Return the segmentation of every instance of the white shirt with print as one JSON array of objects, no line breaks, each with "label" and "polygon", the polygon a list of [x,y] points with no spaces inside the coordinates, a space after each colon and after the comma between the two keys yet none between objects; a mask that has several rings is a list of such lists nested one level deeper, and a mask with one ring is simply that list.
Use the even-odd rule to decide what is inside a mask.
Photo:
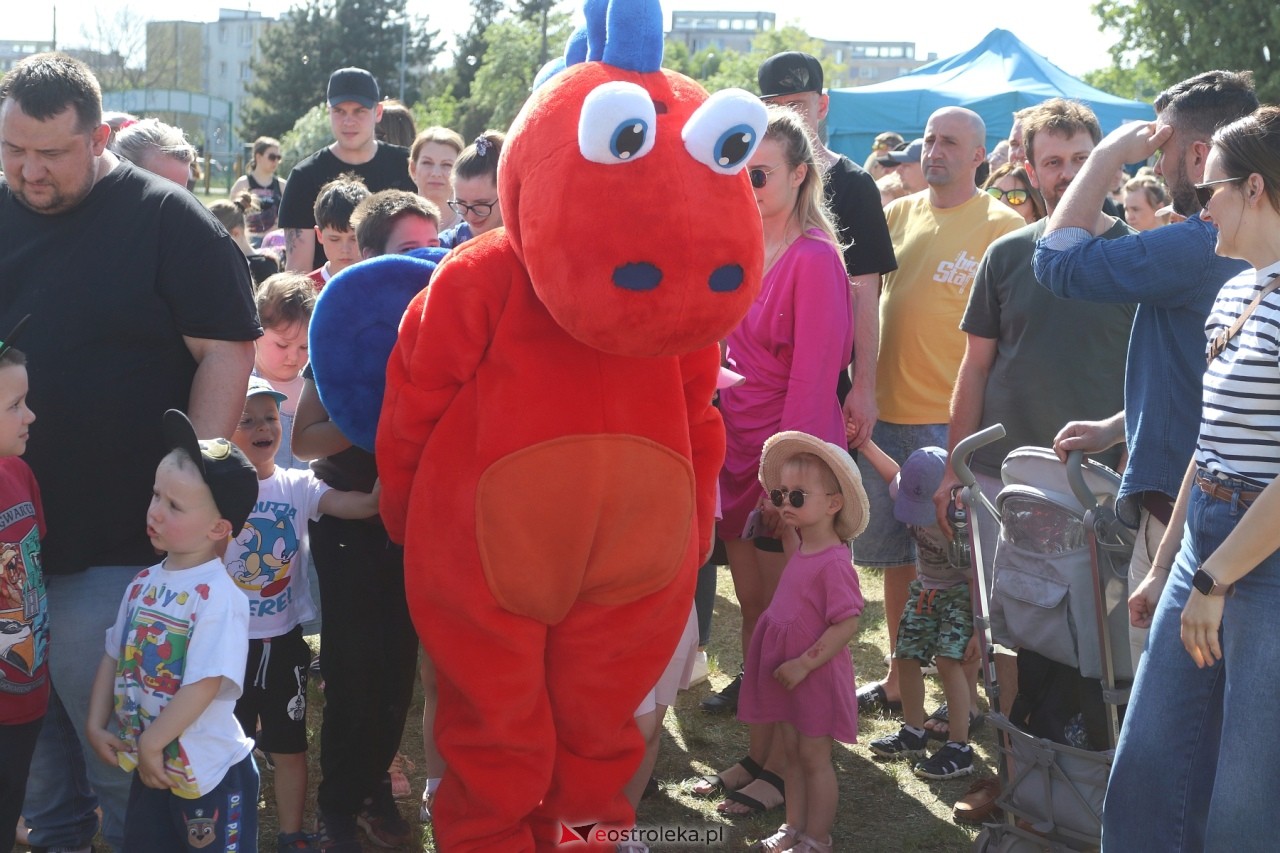
[{"label": "white shirt with print", "polygon": [[[218,695],[194,722],[164,750],[166,770],[175,783],[174,794],[191,799],[205,795],[221,782],[228,769],[249,755],[253,747],[234,716],[234,706],[241,693],[248,647],[248,610],[244,597],[230,580],[220,560],[215,559],[189,569],[170,571],[161,564],[144,570],[130,582],[113,626],[106,633],[106,653],[116,660],[114,697],[119,736],[136,751],[138,738],[159,715],[182,686],[209,678],[223,678]],[[129,772],[137,763],[133,755],[120,753],[121,767]]]}]

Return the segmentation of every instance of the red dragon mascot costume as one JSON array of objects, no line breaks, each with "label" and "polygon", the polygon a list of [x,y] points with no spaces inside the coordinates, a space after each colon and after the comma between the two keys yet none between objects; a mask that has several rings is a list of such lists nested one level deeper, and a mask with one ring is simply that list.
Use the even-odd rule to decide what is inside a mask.
[{"label": "red dragon mascot costume", "polygon": [[[585,26],[571,39],[562,70],[545,76],[514,123],[500,159],[498,185],[506,226],[455,249],[407,309],[387,369],[387,387],[376,438],[384,520],[392,537],[405,545],[409,608],[438,673],[437,743],[449,766],[433,810],[436,837],[443,851],[523,851],[556,848],[572,826],[629,827],[635,818],[621,791],[644,752],[632,715],[673,654],[691,605],[696,569],[711,547],[716,477],[724,452],[723,424],[711,404],[719,362],[718,342],[744,315],[760,286],[763,250],[759,214],[743,169],[766,129],[766,111],[756,98],[738,89],[708,95],[691,79],[661,69],[662,15],[657,0],[588,0]],[[589,849],[614,849],[589,832]]]}]

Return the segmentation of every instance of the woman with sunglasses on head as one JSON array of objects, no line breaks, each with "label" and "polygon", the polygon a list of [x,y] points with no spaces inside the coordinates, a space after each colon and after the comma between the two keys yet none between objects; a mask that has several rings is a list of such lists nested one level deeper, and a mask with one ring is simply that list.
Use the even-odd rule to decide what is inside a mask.
[{"label": "woman with sunglasses on head", "polygon": [[[757,478],[764,441],[779,431],[798,430],[842,446],[846,442],[843,420],[832,378],[847,366],[853,341],[851,292],[836,234],[823,197],[822,174],[815,161],[813,143],[801,118],[788,108],[769,107],[769,127],[748,167],[764,229],[764,275],[760,293],[740,325],[726,338],[725,351],[729,367],[747,378],[741,385],[721,391],[720,402],[727,438],[726,459],[719,478],[724,512],[717,532],[724,541],[742,615],[742,649],[747,650],[758,618],[771,601],[787,558],[781,549],[781,511],[766,499]],[[694,791],[703,795],[729,791],[717,810],[730,815],[744,815],[773,808],[783,801],[781,743],[773,742],[771,725],[754,725],[748,756],[716,777],[707,777]],[[852,691],[847,698],[857,715]]]},{"label": "woman with sunglasses on head", "polygon": [[453,166],[452,181],[453,197],[446,202],[448,207],[463,220],[456,225],[440,234],[440,245],[445,248],[452,248],[467,240],[502,226],[502,216],[497,187],[497,167],[505,136],[501,131],[487,130],[459,155]]},{"label": "woman with sunglasses on head", "polygon": [[282,158],[279,140],[264,136],[254,140],[249,170],[234,183],[229,194],[229,198],[238,198],[241,192],[249,192],[257,201],[258,209],[246,217],[250,244],[256,248],[260,245],[265,234],[275,228],[286,181],[276,176]]},{"label": "woman with sunglasses on head", "polygon": [[1028,174],[1022,165],[1007,163],[993,171],[983,185],[984,191],[1001,201],[1023,217],[1028,225],[1046,217],[1046,208],[1038,190],[1032,186]]},{"label": "woman with sunglasses on head", "polygon": [[1275,850],[1274,820],[1265,804],[1280,801],[1280,747],[1266,725],[1280,706],[1280,634],[1274,628],[1280,601],[1280,459],[1280,225],[1280,107],[1268,106],[1215,131],[1201,182],[1195,188],[1203,209],[1200,217],[1216,230],[1216,254],[1246,261],[1253,267],[1225,282],[1205,323],[1207,369],[1204,375],[1200,433],[1167,530],[1148,575],[1128,600],[1132,624],[1150,628],[1146,651],[1137,673],[1106,794],[1103,850]]}]

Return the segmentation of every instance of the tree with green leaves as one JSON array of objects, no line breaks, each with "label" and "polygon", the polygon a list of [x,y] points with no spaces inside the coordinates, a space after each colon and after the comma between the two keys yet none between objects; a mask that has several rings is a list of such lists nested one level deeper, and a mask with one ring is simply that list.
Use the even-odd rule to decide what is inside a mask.
[{"label": "tree with green leaves", "polygon": [[[488,48],[485,61],[477,73],[459,131],[469,140],[487,128],[506,130],[531,92],[534,78],[541,66],[540,60],[542,39],[541,22],[512,17],[493,23],[485,33]],[[550,44],[562,46],[567,42],[571,29],[568,15],[553,12],[549,17],[547,39]]]},{"label": "tree with green leaves", "polygon": [[707,89],[712,92],[731,87],[738,87],[754,92],[758,90],[757,70],[767,57],[786,51],[799,51],[818,57],[823,67],[825,80],[829,82],[840,78],[845,72],[845,66],[834,62],[830,57],[823,56],[823,42],[811,37],[797,26],[789,26],[761,32],[752,41],[751,51],[745,53],[729,50],[718,51],[711,49],[700,51],[689,59],[690,76],[700,80]]},{"label": "tree with green leaves", "polygon": [[406,80],[405,101],[414,101],[420,77],[440,48],[434,43],[437,33],[428,29],[425,19],[406,14],[406,0],[303,0],[263,34],[259,47],[259,57],[254,63],[255,79],[248,89],[252,98],[244,112],[242,135],[248,139],[259,135],[282,136],[292,127],[302,111],[323,102],[329,74],[338,67],[357,66],[368,70],[379,80],[384,96],[398,96],[403,41]]},{"label": "tree with green leaves", "polygon": [[550,32],[552,10],[557,5],[557,0],[515,0],[515,7],[516,15],[520,20],[537,24],[541,34],[539,58],[539,67],[545,64],[551,57],[557,53],[557,47],[551,43]]},{"label": "tree with green leaves", "polygon": [[454,99],[461,102],[466,101],[470,97],[473,83],[484,62],[489,43],[485,36],[487,30],[497,20],[504,10],[503,0],[471,0],[473,15],[471,23],[467,31],[457,37],[453,70],[454,75],[451,92]]},{"label": "tree with green leaves", "polygon": [[1115,96],[1152,103],[1159,92],[1166,88],[1167,84],[1151,66],[1150,62],[1144,59],[1128,66],[1115,65],[1085,73],[1081,79],[1089,85]]},{"label": "tree with green leaves", "polygon": [[1253,70],[1259,99],[1264,102],[1280,102],[1280,6],[1273,0],[1100,0],[1092,8],[1101,21],[1101,29],[1115,31],[1119,36],[1110,51],[1117,69],[1133,68],[1132,57],[1145,64],[1164,87],[1209,69]]}]

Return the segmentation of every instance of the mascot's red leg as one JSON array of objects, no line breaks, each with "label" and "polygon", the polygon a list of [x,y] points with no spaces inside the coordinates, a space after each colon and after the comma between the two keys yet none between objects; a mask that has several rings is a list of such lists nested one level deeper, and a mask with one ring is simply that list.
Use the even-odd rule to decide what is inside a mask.
[{"label": "mascot's red leg", "polygon": [[[550,630],[547,651],[547,680],[557,737],[554,774],[549,792],[533,819],[538,850],[554,849],[566,837],[565,829],[598,823],[614,827],[630,827],[635,817],[621,790],[640,763],[644,747],[634,723],[635,710],[666,668],[686,621],[693,594],[693,573],[683,572],[671,585],[638,601],[623,605],[601,606],[579,602],[564,621]],[[613,851],[614,843],[597,843],[588,835],[590,845],[559,849]]]},{"label": "mascot's red leg", "polygon": [[433,809],[433,826],[439,849],[451,853],[482,851],[521,853],[535,849],[527,819],[549,787],[555,752],[555,735],[544,677],[546,626],[498,608],[476,564],[453,562],[444,571],[433,558],[431,579],[424,581],[417,565],[410,586],[419,633],[436,666],[439,700],[435,726],[436,742],[448,766]]}]

